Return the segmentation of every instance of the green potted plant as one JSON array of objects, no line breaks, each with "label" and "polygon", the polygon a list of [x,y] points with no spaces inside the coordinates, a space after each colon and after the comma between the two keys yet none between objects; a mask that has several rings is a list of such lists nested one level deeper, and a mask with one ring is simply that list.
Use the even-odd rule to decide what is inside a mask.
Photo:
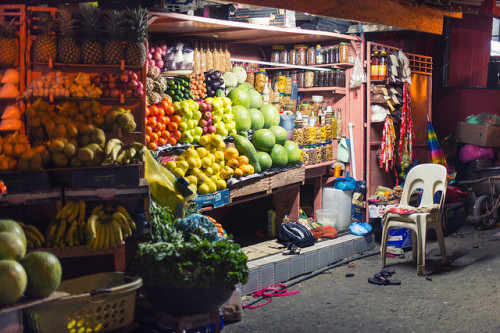
[{"label": "green potted plant", "polygon": [[132,270],[143,278],[147,299],[160,310],[172,315],[185,315],[215,311],[228,299],[238,283],[246,283],[248,279],[247,257],[241,250],[240,246],[229,237],[221,236],[216,226],[207,217],[197,213],[189,215],[185,218],[175,219],[171,211],[159,206],[153,202],[151,208],[152,241],[140,243],[132,264]]}]

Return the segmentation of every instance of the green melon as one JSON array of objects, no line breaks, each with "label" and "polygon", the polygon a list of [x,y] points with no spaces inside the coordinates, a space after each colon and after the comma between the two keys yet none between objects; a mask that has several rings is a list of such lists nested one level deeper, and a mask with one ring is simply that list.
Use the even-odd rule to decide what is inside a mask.
[{"label": "green melon", "polygon": [[286,166],[288,162],[288,156],[287,152],[284,147],[278,144],[275,144],[271,151],[270,156],[272,160],[272,167],[274,167],[281,168]]},{"label": "green melon", "polygon": [[267,152],[262,151],[258,151],[257,154],[258,160],[262,171],[266,171],[270,169],[272,166],[272,160],[270,156]]},{"label": "green melon", "polygon": [[11,232],[7,232],[3,231],[5,232],[0,232],[0,260],[15,260],[19,261],[23,258],[26,252],[26,247],[18,235]]},{"label": "green melon", "polygon": [[21,263],[26,272],[28,279],[28,284],[25,293],[27,296],[35,298],[48,296],[59,287],[62,276],[62,267],[57,257],[49,252],[41,251],[36,251],[28,254],[24,257]]},{"label": "green melon", "polygon": [[247,131],[251,128],[252,120],[250,116],[250,114],[246,108],[240,105],[237,105],[232,107],[232,111],[234,116],[234,120],[236,125],[236,131],[239,132],[243,131]]},{"label": "green melon", "polygon": [[248,92],[249,90],[254,89],[254,86],[251,84],[247,82],[241,82],[243,83],[240,83],[235,87],[239,89],[243,89],[243,90]]},{"label": "green melon", "polygon": [[259,109],[253,108],[251,108],[247,111],[250,113],[251,121],[252,121],[251,128],[253,130],[258,130],[263,128],[264,126],[264,118],[262,114]]},{"label": "green melon", "polygon": [[0,219],[0,232],[4,231],[11,232],[17,234],[25,245],[25,247],[27,243],[25,234],[21,226],[16,221],[9,219]]},{"label": "green melon", "polygon": [[246,91],[242,89],[238,88],[234,88],[236,89],[231,90],[227,96],[228,97],[232,100],[233,104],[232,103],[233,106],[238,105],[244,106],[245,108],[249,108],[250,106],[250,98]]},{"label": "green melon", "polygon": [[23,294],[26,288],[27,284],[27,276],[25,271],[21,264],[16,261],[12,260],[0,260],[0,306],[9,305],[15,303]]},{"label": "green melon", "polygon": [[265,122],[264,123],[264,128],[270,128],[270,127],[275,125],[279,125],[280,120],[280,116],[279,111],[274,105],[268,104],[264,104],[260,109],[264,117]]},{"label": "green melon", "polygon": [[270,127],[269,130],[272,131],[275,136],[276,140],[276,144],[284,145],[287,139],[287,132],[283,127],[275,125]]},{"label": "green melon", "polygon": [[257,109],[261,108],[263,104],[263,100],[262,96],[258,91],[254,89],[251,89],[246,92],[248,93],[250,100],[250,108],[257,108]]},{"label": "green melon", "polygon": [[287,151],[288,159],[288,165],[293,165],[299,163],[301,160],[301,154],[300,149],[297,143],[293,141],[287,140],[284,145],[285,150]]},{"label": "green melon", "polygon": [[261,151],[270,152],[275,144],[276,143],[275,138],[273,132],[267,129],[261,129],[259,130],[258,130],[254,133],[252,138],[252,142],[255,148]]}]

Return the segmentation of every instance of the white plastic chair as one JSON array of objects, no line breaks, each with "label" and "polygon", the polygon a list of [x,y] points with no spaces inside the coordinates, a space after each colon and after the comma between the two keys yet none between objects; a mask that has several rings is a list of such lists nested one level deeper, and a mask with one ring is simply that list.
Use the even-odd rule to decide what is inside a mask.
[{"label": "white plastic chair", "polygon": [[382,268],[386,267],[386,261],[387,245],[389,230],[395,228],[407,228],[412,230],[412,246],[413,258],[417,260],[417,274],[425,274],[425,255],[427,230],[431,228],[435,230],[438,239],[441,255],[442,263],[446,263],[446,252],[443,232],[441,222],[442,212],[447,186],[447,170],[443,165],[437,164],[427,163],[418,165],[411,169],[407,175],[403,190],[402,195],[398,208],[409,209],[416,208],[409,205],[410,197],[413,191],[417,189],[423,190],[419,208],[424,207],[431,207],[434,203],[434,196],[436,192],[441,191],[441,196],[439,204],[439,209],[426,213],[399,214],[393,213],[386,213],[383,219],[383,228],[381,246]]}]

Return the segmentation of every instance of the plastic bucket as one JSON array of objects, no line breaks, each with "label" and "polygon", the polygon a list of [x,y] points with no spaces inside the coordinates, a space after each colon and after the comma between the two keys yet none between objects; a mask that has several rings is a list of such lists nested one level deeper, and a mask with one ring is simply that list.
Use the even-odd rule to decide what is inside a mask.
[{"label": "plastic bucket", "polygon": [[345,191],[336,189],[332,187],[326,187],[323,189],[322,206],[323,209],[333,209],[338,212],[337,221],[337,231],[345,230],[348,228],[351,222],[351,216],[352,196],[353,190]]},{"label": "plastic bucket", "polygon": [[338,225],[337,221],[338,211],[333,209],[319,209],[314,212],[316,212],[317,222],[324,226],[331,226],[336,229],[338,229]]}]

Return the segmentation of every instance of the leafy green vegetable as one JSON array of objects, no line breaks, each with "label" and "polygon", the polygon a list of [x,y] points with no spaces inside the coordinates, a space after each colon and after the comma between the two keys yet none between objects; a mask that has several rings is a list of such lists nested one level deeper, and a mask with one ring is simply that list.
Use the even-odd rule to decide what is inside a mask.
[{"label": "leafy green vegetable", "polygon": [[238,283],[247,283],[249,272],[246,255],[241,251],[241,247],[230,237],[216,241],[208,240],[200,229],[195,229],[190,232],[182,232],[176,228],[176,221],[171,211],[152,203],[151,210],[152,241],[139,244],[138,252],[132,262],[132,270],[143,278],[144,284],[151,287],[163,285],[167,285],[184,289],[189,289],[197,287],[208,287],[214,284],[220,285],[231,289]]}]

